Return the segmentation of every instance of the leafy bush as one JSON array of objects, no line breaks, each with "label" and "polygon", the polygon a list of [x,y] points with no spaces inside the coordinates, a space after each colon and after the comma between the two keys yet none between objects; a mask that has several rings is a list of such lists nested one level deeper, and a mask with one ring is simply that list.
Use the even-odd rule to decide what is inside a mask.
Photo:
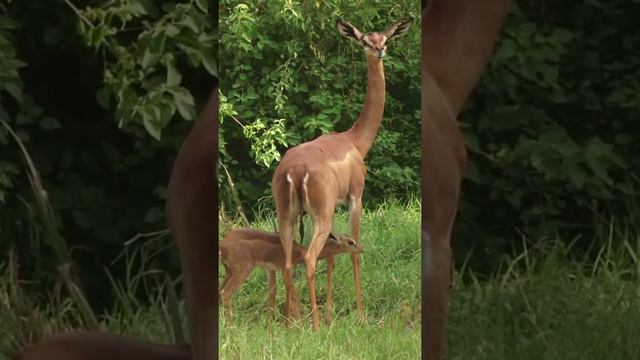
[{"label": "leafy bush", "polygon": [[351,1],[314,2],[220,1],[220,23],[223,30],[220,34],[221,84],[221,158],[236,184],[242,201],[251,208],[259,198],[271,195],[270,180],[281,154],[289,147],[311,140],[324,133],[348,130],[362,109],[366,87],[366,64],[362,48],[342,38],[335,28],[335,21],[341,16],[363,31],[382,31],[397,19],[412,15],[415,20],[407,36],[390,43],[385,65],[387,96],[384,119],[374,146],[366,160],[369,167],[365,201],[380,202],[387,197],[407,198],[408,193],[417,193],[419,188],[420,128],[420,25],[418,4],[412,1],[381,1],[370,7]]},{"label": "leafy bush", "polygon": [[[534,240],[563,232],[568,240],[581,236],[578,248],[587,246],[593,234],[593,213],[616,213],[633,224],[640,213],[628,207],[637,205],[638,195],[636,174],[640,164],[635,156],[640,149],[633,139],[638,136],[637,118],[640,114],[640,99],[637,95],[640,81],[640,58],[631,51],[640,45],[640,36],[631,29],[634,22],[627,14],[640,12],[640,5],[621,1],[604,3],[590,1],[585,4],[581,2],[532,4],[514,3],[491,64],[462,116],[471,159],[463,191],[464,197],[457,229],[457,245],[467,249],[481,242],[487,254],[500,254],[510,247],[519,229]],[[499,257],[485,256],[483,260],[495,264]]]},{"label": "leafy bush", "polygon": [[[218,21],[209,15],[209,2],[200,0],[162,2],[161,6],[149,0],[121,0],[111,1],[73,0],[61,2],[2,0],[0,7],[0,115],[16,132],[27,148],[40,172],[61,232],[73,250],[72,256],[81,269],[80,273],[96,306],[108,305],[110,298],[101,284],[108,280],[101,266],[109,263],[122,249],[123,242],[141,232],[156,231],[165,227],[164,210],[164,194],[170,168],[180,143],[191,126],[192,122],[171,120],[193,120],[212,88],[212,74],[216,73],[216,42],[214,28]],[[23,277],[50,282],[60,261],[43,242],[43,231],[18,146],[7,134],[4,127],[0,128],[0,254],[15,245],[22,262]],[[157,259],[174,274],[178,267],[177,259],[172,252]],[[116,265],[112,272],[118,277],[124,269]]]}]

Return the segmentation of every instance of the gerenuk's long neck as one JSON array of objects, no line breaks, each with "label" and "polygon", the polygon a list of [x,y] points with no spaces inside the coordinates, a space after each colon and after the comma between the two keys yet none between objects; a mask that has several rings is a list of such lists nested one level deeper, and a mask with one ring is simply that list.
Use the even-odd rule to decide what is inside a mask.
[{"label": "gerenuk's long neck", "polygon": [[346,132],[351,138],[356,147],[364,159],[374,141],[382,121],[385,102],[385,83],[383,61],[375,56],[366,54],[367,66],[367,90],[363,110],[354,125]]},{"label": "gerenuk's long neck", "polygon": [[193,360],[212,360],[217,358],[218,347],[216,343],[218,315],[217,296],[218,292],[217,279],[218,264],[214,256],[218,249],[218,241],[211,241],[217,237],[217,205],[218,187],[216,177],[216,168],[218,152],[218,89],[216,85],[207,105],[200,118],[195,124],[183,143],[175,161],[167,191],[167,214],[169,225],[179,249],[186,303],[188,308],[190,335]]},{"label": "gerenuk's long neck", "polygon": [[453,117],[457,117],[470,93],[476,85],[489,60],[501,29],[509,10],[510,0],[475,1],[471,0],[431,0],[423,13],[422,42],[423,65],[437,83],[448,100]]}]

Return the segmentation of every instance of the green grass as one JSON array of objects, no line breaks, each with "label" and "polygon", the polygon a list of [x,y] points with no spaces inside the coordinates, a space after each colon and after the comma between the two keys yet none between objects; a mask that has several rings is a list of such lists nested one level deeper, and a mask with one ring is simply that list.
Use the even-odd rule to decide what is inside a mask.
[{"label": "green grass", "polygon": [[[601,235],[593,240],[596,259],[576,258],[577,252],[557,241],[543,242],[505,261],[503,267],[493,276],[479,280],[471,270],[459,265],[454,274],[454,285],[449,317],[448,360],[487,359],[570,359],[640,359],[640,265],[638,261],[639,235],[617,232],[613,223],[603,223]],[[312,332],[308,311],[308,293],[304,276],[298,276],[296,283],[306,316],[286,330],[280,317],[271,323],[266,316],[266,275],[258,268],[234,297],[234,317],[226,318],[221,312],[219,341],[220,359],[420,359],[420,285],[419,206],[414,202],[407,206],[389,204],[377,210],[365,212],[362,225],[362,275],[367,324],[359,324],[355,302],[351,264],[348,255],[336,258],[334,319],[331,325],[323,323],[319,332]],[[130,278],[119,284],[120,293],[115,311],[100,318],[101,325],[110,331],[156,342],[170,343],[172,338],[166,324],[166,293],[149,295],[148,302],[141,302],[134,297],[144,282],[153,282],[155,269],[132,268]],[[45,333],[78,327],[82,320],[73,302],[67,299],[59,303],[52,302],[35,313],[42,319]],[[25,324],[13,318],[9,294],[10,276],[0,274],[0,342]],[[325,264],[321,261],[317,276],[320,310],[322,315],[325,296]],[[273,228],[273,217],[263,215],[252,227],[269,230]],[[340,212],[336,218],[336,231],[348,233],[347,215]],[[279,278],[278,289],[278,307],[282,309],[284,286]],[[179,309],[185,323],[184,303]],[[307,224],[306,237],[310,235],[310,224]]]},{"label": "green grass", "polygon": [[[334,315],[332,324],[322,323],[320,331],[312,333],[308,307],[308,288],[301,270],[295,281],[306,316],[287,331],[281,318],[269,323],[266,314],[266,276],[263,270],[257,269],[233,298],[234,315],[226,319],[221,311],[219,346],[220,359],[416,359],[420,357],[420,221],[419,204],[413,203],[407,206],[389,204],[372,211],[364,211],[361,230],[361,241],[364,251],[361,257],[363,299],[365,304],[367,323],[363,325],[359,324],[356,306],[351,261],[348,255],[337,255],[334,276]],[[320,310],[323,316],[326,291],[326,263],[321,261],[317,273],[317,287]],[[346,213],[337,213],[334,229],[340,233],[350,233]],[[273,230],[273,218],[261,218],[252,227],[268,230]],[[281,312],[284,300],[284,284],[279,276],[278,281],[278,304]],[[307,222],[305,233],[305,245],[311,233],[311,224]],[[225,269],[220,265],[220,280]]]},{"label": "green grass", "polygon": [[625,241],[611,237],[593,264],[583,261],[568,260],[570,251],[558,242],[553,242],[542,248],[531,250],[508,262],[508,268],[484,283],[473,280],[462,283],[460,272],[456,273],[457,283],[454,290],[449,321],[449,359],[547,359],[554,360],[621,359],[640,359],[640,281],[636,252],[629,247],[619,247],[620,251],[611,251],[612,245]]}]

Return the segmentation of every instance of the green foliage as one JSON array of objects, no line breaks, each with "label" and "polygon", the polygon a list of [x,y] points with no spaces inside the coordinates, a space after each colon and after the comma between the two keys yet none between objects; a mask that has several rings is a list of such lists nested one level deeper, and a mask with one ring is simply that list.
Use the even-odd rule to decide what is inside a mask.
[{"label": "green foliage", "polygon": [[[111,94],[117,99],[116,116],[120,127],[127,127],[129,122],[142,124],[148,133],[156,139],[160,139],[162,130],[174,116],[176,112],[187,121],[195,118],[194,100],[190,92],[181,84],[182,76],[176,67],[177,62],[182,61],[195,68],[202,66],[212,75],[217,76],[217,68],[214,56],[216,52],[216,38],[213,34],[213,22],[208,19],[208,9],[205,1],[192,0],[185,3],[168,3],[159,8],[150,1],[130,0],[118,0],[101,7],[88,8],[80,13],[79,31],[88,46],[102,52],[103,57],[110,56],[113,60],[105,63],[104,75],[105,85],[97,94],[99,103],[108,109]],[[135,41],[121,35],[132,32],[137,34]]]},{"label": "green foliage", "polygon": [[631,246],[639,234],[626,232],[615,222],[601,222],[596,226],[614,230],[595,237],[591,243],[594,260],[589,261],[575,255],[576,251],[566,244],[569,239],[555,239],[539,243],[532,247],[525,246],[523,250],[504,260],[502,268],[485,281],[472,271],[467,269],[454,273],[454,295],[450,305],[448,358],[457,359],[632,359],[640,357],[640,347],[637,341],[640,331],[637,324],[640,319],[640,294],[638,284],[640,272],[636,249]]},{"label": "green foliage", "polygon": [[283,123],[285,119],[276,119],[268,128],[262,119],[258,118],[252,124],[244,125],[243,130],[244,136],[249,139],[253,139],[251,146],[251,155],[255,158],[258,163],[268,167],[272,162],[280,160],[280,154],[276,148],[276,144],[287,145]]},{"label": "green foliage", "polygon": [[[635,22],[625,13],[638,13],[639,7],[623,1],[603,3],[593,1],[579,7],[577,2],[535,5],[520,1],[513,4],[495,55],[462,116],[470,157],[456,238],[457,246],[467,249],[481,243],[489,254],[502,254],[519,230],[534,239],[560,233],[587,239],[593,234],[593,210],[621,214],[631,222],[638,220],[627,210],[639,201],[636,177],[640,164],[636,155],[640,149],[633,139],[638,136],[637,118],[640,114],[640,99],[637,95],[640,82],[640,58],[631,50],[640,46],[640,35],[630,30]],[[499,257],[486,257],[481,261],[495,264]]]},{"label": "green foliage", "polygon": [[[17,22],[6,15],[0,15],[0,99],[7,96],[12,98],[12,100],[20,104],[24,103],[23,84],[18,72],[19,69],[24,67],[26,64],[17,58],[17,52],[13,42],[12,32],[20,25]],[[3,161],[0,161],[0,203],[4,203],[8,192],[13,188],[15,176],[19,173],[19,167],[17,162],[13,161],[6,161],[3,156]],[[5,127],[0,127],[0,146],[3,147],[8,145],[12,140],[8,131]],[[8,114],[2,101],[0,101],[0,118],[6,121],[8,120]],[[29,122],[33,117],[27,118],[22,114],[22,122]],[[4,4],[0,4],[0,10],[6,11]]]},{"label": "green foliage", "polygon": [[419,112],[420,72],[420,25],[418,4],[411,1],[383,1],[371,6],[362,6],[362,2],[340,1],[323,2],[317,1],[300,2],[256,1],[247,3],[225,0],[220,2],[220,23],[225,30],[220,34],[221,76],[221,159],[231,173],[243,201],[251,207],[262,196],[270,196],[270,179],[281,155],[287,148],[312,139],[327,132],[348,130],[362,109],[366,87],[366,61],[361,47],[341,37],[335,27],[336,18],[343,17],[363,31],[382,31],[395,20],[412,15],[415,20],[407,36],[390,43],[385,63],[387,98],[384,120],[375,143],[366,160],[370,168],[365,199],[375,203],[391,197],[406,198],[408,193],[417,193],[419,185],[418,167],[420,154]]},{"label": "green foliage", "polygon": [[[96,310],[109,305],[112,298],[101,284],[108,280],[101,267],[109,263],[121,249],[124,241],[137,234],[165,228],[164,197],[170,167],[180,144],[212,88],[212,74],[217,74],[217,18],[210,13],[210,3],[202,0],[159,2],[144,0],[101,1],[71,0],[60,2],[55,6],[45,1],[0,1],[0,116],[13,128],[33,159],[35,167],[41,175],[51,206],[52,217],[71,248],[71,257],[78,267],[81,280]],[[48,244],[46,226],[38,216],[38,203],[31,192],[29,174],[22,160],[20,150],[4,127],[0,126],[0,254],[13,246],[24,261],[21,269],[25,278],[42,281],[43,289],[53,285],[57,260]],[[177,258],[165,257],[154,261],[163,262],[169,273],[176,273],[178,266]],[[122,266],[116,264],[112,270],[115,277],[122,276]]]}]

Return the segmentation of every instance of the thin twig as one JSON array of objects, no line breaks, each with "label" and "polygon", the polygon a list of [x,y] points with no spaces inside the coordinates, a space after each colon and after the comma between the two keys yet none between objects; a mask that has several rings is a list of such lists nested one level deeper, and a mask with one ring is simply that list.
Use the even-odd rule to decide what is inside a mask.
[{"label": "thin twig", "polygon": [[146,233],[140,233],[136,235],[128,240],[124,242],[124,247],[129,246],[134,242],[141,238],[160,237],[168,235],[171,231],[167,228],[162,230]]},{"label": "thin twig", "polygon": [[48,195],[44,187],[38,171],[29,153],[17,134],[13,130],[6,120],[0,119],[0,122],[15,140],[22,153],[23,157],[28,169],[27,173],[33,194],[38,204],[40,215],[45,231],[45,236],[49,245],[57,252],[59,263],[65,263],[70,261],[70,254],[65,239],[59,234],[56,221],[55,215],[48,198]]},{"label": "thin twig", "polygon": [[219,160],[219,163],[225,172],[227,176],[228,181],[232,195],[233,198],[236,203],[237,208],[236,209],[239,215],[245,223],[245,225],[249,226],[249,222],[243,211],[240,199],[230,174],[227,169],[225,165]]},{"label": "thin twig", "polygon": [[170,320],[169,325],[170,323],[171,332],[173,336],[173,344],[181,344],[185,342],[185,337],[180,315],[178,298],[174,286],[175,286],[169,275],[165,272],[166,281],[167,297],[167,315]]},{"label": "thin twig", "polygon": [[123,246],[123,250],[111,261],[111,265],[115,264],[118,261],[122,258],[126,258],[127,251],[133,243],[142,238],[152,238],[141,245],[143,246],[148,243],[155,240],[166,236],[170,234],[170,229],[164,229],[162,230],[156,231],[148,233],[140,233],[125,241]]},{"label": "thin twig", "polygon": [[59,276],[78,309],[82,319],[86,328],[93,331],[97,331],[101,328],[96,316],[87,299],[84,293],[77,284],[73,281],[71,272],[72,262],[61,264],[58,268],[58,272]]},{"label": "thin twig", "polygon": [[244,131],[246,128],[246,126],[241,123],[235,116],[231,115],[229,115],[232,119],[240,125],[243,129]]},{"label": "thin twig", "polygon": [[48,244],[53,248],[57,255],[59,264],[58,269],[60,278],[67,288],[74,302],[81,312],[83,319],[88,327],[94,330],[100,328],[97,319],[90,306],[84,294],[79,281],[74,282],[72,278],[72,261],[66,241],[59,232],[54,212],[38,171],[29,153],[17,134],[13,130],[5,120],[0,119],[0,122],[6,129],[14,139],[18,145],[28,169],[27,173],[33,194],[37,202],[41,219],[43,223],[45,239],[47,239]]},{"label": "thin twig", "polygon": [[89,27],[94,28],[95,26],[89,19],[85,17],[77,7],[69,0],[63,0],[76,14],[82,21],[86,23]]}]

